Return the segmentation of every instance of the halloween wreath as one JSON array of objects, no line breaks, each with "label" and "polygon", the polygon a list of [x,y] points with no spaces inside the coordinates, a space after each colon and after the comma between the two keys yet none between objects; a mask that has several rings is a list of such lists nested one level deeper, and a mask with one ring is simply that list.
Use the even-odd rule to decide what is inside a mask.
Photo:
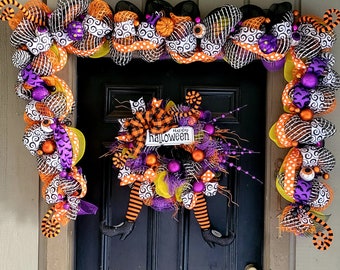
[{"label": "halloween wreath", "polygon": [[[143,204],[147,205],[158,211],[172,210],[176,211],[180,206],[193,211],[202,231],[203,238],[211,247],[215,244],[222,245],[230,244],[234,238],[234,234],[230,231],[228,236],[224,237],[218,232],[211,228],[205,197],[222,193],[232,201],[230,191],[225,187],[220,185],[219,181],[222,175],[228,173],[228,169],[234,167],[248,175],[253,179],[261,181],[230,160],[255,151],[233,144],[238,138],[232,131],[220,128],[216,125],[218,118],[213,118],[211,111],[204,111],[200,106],[202,99],[201,95],[195,91],[189,91],[186,96],[186,104],[176,104],[171,101],[158,100],[154,98],[147,105],[141,97],[138,101],[130,101],[133,117],[119,120],[121,127],[116,141],[112,146],[109,153],[113,156],[113,165],[120,170],[118,176],[121,186],[128,185],[132,186],[126,217],[126,221],[117,226],[112,227],[102,224],[102,231],[109,236],[120,235],[123,240],[131,233]],[[227,114],[222,114],[219,118],[225,118]]]},{"label": "halloween wreath", "polygon": [[[80,130],[70,126],[69,116],[74,108],[73,93],[66,83],[55,74],[66,66],[68,54],[96,58],[108,55],[117,65],[127,65],[135,56],[152,63],[167,56],[179,63],[208,62],[223,59],[234,68],[241,68],[255,60],[260,60],[269,71],[284,68],[287,84],[282,95],[284,112],[270,130],[270,138],[280,147],[290,149],[277,176],[276,185],[279,192],[289,203],[281,215],[280,229],[299,235],[313,236],[314,245],[319,249],[328,249],[333,239],[332,231],[326,222],[329,217],[322,212],[330,205],[333,195],[331,187],[323,181],[330,178],[330,171],[335,167],[335,158],[325,146],[324,141],[335,133],[335,126],[322,116],[335,109],[335,91],[340,88],[340,76],[333,68],[336,58],[330,53],[336,39],[334,29],[340,21],[340,10],[328,9],[322,18],[314,16],[302,16],[287,2],[271,5],[267,12],[252,4],[238,8],[232,5],[225,5],[210,12],[205,18],[201,18],[198,7],[192,1],[183,1],[174,7],[162,0],[147,0],[144,13],[127,1],[119,1],[113,10],[104,0],[58,0],[56,9],[52,10],[39,0],[31,0],[22,5],[14,0],[2,0],[0,4],[1,20],[7,21],[12,30],[10,42],[15,49],[12,59],[19,72],[15,90],[16,94],[27,102],[23,118],[27,124],[23,140],[24,144],[37,161],[37,168],[43,185],[42,194],[51,208],[42,220],[42,233],[48,237],[54,237],[60,232],[60,224],[64,225],[81,214],[92,214],[96,212],[96,206],[82,200],[86,193],[86,180],[77,163],[84,153],[85,139]],[[134,201],[127,215],[127,220],[118,226],[109,227],[102,223],[101,229],[105,234],[126,236],[133,230],[133,223],[143,202],[158,210],[176,207],[180,205],[193,210],[201,228],[203,237],[210,244],[229,244],[233,238],[233,232],[226,237],[211,229],[204,198],[221,190],[217,180],[219,175],[234,165],[229,158],[250,151],[232,147],[226,139],[223,129],[219,129],[214,121],[206,117],[200,107],[200,94],[194,91],[187,93],[186,104],[178,105],[160,100],[153,100],[146,104],[141,99],[137,104],[132,103],[133,118],[121,121],[122,130],[111,150],[114,166],[120,169],[121,184],[131,184],[130,202]],[[167,141],[172,137],[188,142],[176,146],[168,153],[162,149],[170,146],[149,146],[146,140]],[[17,14],[12,6],[19,9]]]}]

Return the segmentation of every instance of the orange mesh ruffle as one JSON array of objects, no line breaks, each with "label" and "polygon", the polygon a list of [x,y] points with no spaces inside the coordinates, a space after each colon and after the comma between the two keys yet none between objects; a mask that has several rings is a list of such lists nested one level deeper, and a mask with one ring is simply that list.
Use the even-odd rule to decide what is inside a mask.
[{"label": "orange mesh ruffle", "polygon": [[48,56],[48,57],[52,64],[53,69],[53,73],[55,73],[63,69],[67,62],[67,53],[65,49],[64,48],[57,45],[56,46],[57,51],[51,50],[51,49],[44,53]]},{"label": "orange mesh ruffle", "polygon": [[237,41],[233,41],[235,44],[247,50],[248,51],[252,52],[265,59],[271,61],[276,61],[280,60],[285,57],[285,55],[274,52],[270,53],[271,54],[266,54],[261,51],[258,44],[250,44]]},{"label": "orange mesh ruffle", "polygon": [[74,104],[74,97],[72,93],[72,91],[65,81],[54,75],[50,76],[55,80],[55,84],[57,91],[63,92],[66,97],[66,103],[67,109],[65,115],[64,115],[61,117],[65,117],[66,115],[67,114],[71,112]]},{"label": "orange mesh ruffle", "polygon": [[109,6],[105,1],[101,0],[93,0],[90,4],[88,8],[88,14],[93,17],[94,17],[99,20],[103,20],[104,17],[109,17],[112,21],[113,19],[113,15]]},{"label": "orange mesh ruffle", "polygon": [[242,26],[256,29],[260,29],[261,25],[266,22],[266,18],[262,16],[258,16],[260,17],[251,18],[246,20],[242,23]]},{"label": "orange mesh ruffle", "polygon": [[40,121],[35,121],[28,117],[26,113],[24,113],[23,117],[25,122],[27,125],[25,129],[26,130],[30,127],[35,124],[38,124],[39,122]]},{"label": "orange mesh ruffle", "polygon": [[117,51],[125,53],[140,50],[148,50],[155,49],[157,46],[157,44],[149,41],[136,41],[134,42],[130,45],[125,45],[119,44],[119,43],[112,40],[112,44]]},{"label": "orange mesh ruffle", "polygon": [[43,183],[41,193],[42,191],[42,197],[46,196],[45,195],[46,190],[48,186],[49,186],[53,179],[57,174],[44,174],[40,173],[39,176],[40,179],[42,183]]},{"label": "orange mesh ruffle", "polygon": [[44,116],[50,117],[54,117],[53,111],[52,113],[51,111],[45,104],[41,102],[37,102],[35,106],[37,110],[39,113],[40,114]]},{"label": "orange mesh ruffle", "polygon": [[[39,11],[38,10],[45,12],[47,14],[51,13],[52,12],[51,10],[46,4],[39,0],[30,0],[24,4],[23,7],[27,10],[32,8],[34,9],[30,10],[30,14],[35,17],[40,16],[41,16],[41,13],[39,12],[33,12],[33,10]],[[13,30],[17,27],[20,22],[24,17],[24,14],[20,9],[9,22],[8,20],[8,23],[11,29]]]},{"label": "orange mesh ruffle", "polygon": [[105,42],[105,39],[103,39],[97,47],[90,50],[80,50],[76,48],[70,44],[64,47],[70,54],[72,54],[83,57],[89,57],[91,56],[98,51]]},{"label": "orange mesh ruffle", "polygon": [[170,17],[174,23],[175,24],[185,21],[190,21],[192,20],[190,16],[178,16],[173,13],[170,13]]},{"label": "orange mesh ruffle", "polygon": [[286,136],[285,131],[285,125],[288,120],[294,115],[291,114],[282,114],[276,124],[275,133],[279,143],[280,147],[287,148],[292,146],[293,145],[293,141]]},{"label": "orange mesh ruffle", "polygon": [[298,80],[293,80],[289,82],[285,87],[282,94],[282,102],[284,107],[288,109],[290,109],[293,105],[292,101],[289,94],[290,94],[291,89],[296,85],[297,81]]},{"label": "orange mesh ruffle", "polygon": [[63,203],[59,203],[55,204],[55,213],[53,214],[53,218],[55,218],[61,225],[65,226],[70,220],[67,216],[67,209],[66,211],[63,207]]},{"label": "orange mesh ruffle", "polygon": [[302,59],[297,58],[295,54],[293,49],[291,49],[290,52],[294,64],[294,68],[292,72],[294,78],[301,78],[304,73],[306,72],[307,68],[307,67],[303,61]]},{"label": "orange mesh ruffle", "polygon": [[293,198],[294,194],[295,187],[295,183],[297,172],[301,166],[302,164],[302,156],[298,148],[293,148],[288,154],[285,159],[284,162],[283,166],[284,170],[284,190],[286,194],[292,198]]},{"label": "orange mesh ruffle", "polygon": [[121,12],[117,12],[114,16],[114,22],[122,22],[130,20],[138,20],[138,15],[136,13],[129,11],[119,11]]},{"label": "orange mesh ruffle", "polygon": [[207,62],[212,62],[216,60],[215,58],[207,55],[202,52],[195,52],[192,56],[187,58],[183,57],[176,53],[172,51],[169,51],[170,56],[178,63],[187,64],[199,61],[209,63]]},{"label": "orange mesh ruffle", "polygon": [[295,234],[296,235],[300,235],[303,233],[315,234],[316,230],[315,226],[313,226],[309,224],[302,224],[299,222],[293,221],[293,219],[291,224],[286,224],[288,223],[283,224],[283,221],[289,216],[291,216],[291,213],[290,213],[293,207],[294,206],[288,205],[290,206],[285,207],[280,216],[280,225],[279,227],[280,231],[290,232]]}]

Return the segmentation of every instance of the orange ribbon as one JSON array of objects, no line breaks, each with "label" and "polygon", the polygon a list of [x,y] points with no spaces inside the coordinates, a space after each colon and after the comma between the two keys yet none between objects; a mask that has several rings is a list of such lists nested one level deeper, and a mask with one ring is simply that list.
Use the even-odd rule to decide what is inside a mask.
[{"label": "orange ribbon", "polygon": [[154,169],[148,168],[150,169],[146,170],[144,174],[130,174],[126,176],[124,176],[121,180],[120,185],[123,186],[131,184],[138,180],[140,181],[144,181],[153,182],[156,176],[156,173],[152,170]]},{"label": "orange ribbon", "polygon": [[160,108],[162,100],[158,100],[154,98],[151,105],[151,108],[145,112],[137,112],[133,118],[127,120],[124,124],[125,128],[130,132],[126,135],[121,135],[116,138],[121,141],[128,142],[134,141],[136,144],[132,154],[136,157],[144,146],[145,145],[146,133],[147,130],[154,134],[160,134],[164,133],[176,125],[172,115],[171,115],[161,107]]},{"label": "orange ribbon", "polygon": [[213,179],[215,175],[212,171],[208,170],[200,177],[203,182],[205,183],[211,181]]}]

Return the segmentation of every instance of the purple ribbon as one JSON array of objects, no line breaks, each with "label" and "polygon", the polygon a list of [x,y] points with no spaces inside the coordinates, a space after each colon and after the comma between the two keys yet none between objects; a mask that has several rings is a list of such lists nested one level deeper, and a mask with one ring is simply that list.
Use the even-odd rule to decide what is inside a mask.
[{"label": "purple ribbon", "polygon": [[301,109],[308,106],[310,101],[310,91],[308,90],[300,84],[298,84],[294,87],[293,92],[293,102],[295,106]]},{"label": "purple ribbon", "polygon": [[85,201],[81,200],[79,204],[78,216],[79,215],[89,215],[96,214],[98,207],[93,204],[90,203]]},{"label": "purple ribbon", "polygon": [[306,181],[298,177],[297,183],[294,192],[294,198],[296,202],[303,203],[307,203],[311,195],[313,181]]},{"label": "purple ribbon", "polygon": [[147,21],[146,19],[147,23],[148,23],[154,26],[156,25],[157,21],[161,18],[161,14],[159,13],[157,14],[147,15],[146,17]]},{"label": "purple ribbon", "polygon": [[59,153],[60,161],[61,166],[66,169],[72,167],[72,146],[68,135],[66,131],[61,124],[56,124],[56,126],[54,130],[54,137],[58,152]]},{"label": "purple ribbon", "polygon": [[25,67],[25,68],[21,70],[21,75],[24,81],[29,85],[33,87],[41,86],[44,85],[44,81],[40,78],[40,76],[34,73],[30,64]]},{"label": "purple ribbon", "polygon": [[314,57],[316,58],[313,58],[307,70],[307,72],[311,72],[317,75],[318,76],[322,75],[324,71],[327,66],[327,64],[325,60],[319,57]]}]

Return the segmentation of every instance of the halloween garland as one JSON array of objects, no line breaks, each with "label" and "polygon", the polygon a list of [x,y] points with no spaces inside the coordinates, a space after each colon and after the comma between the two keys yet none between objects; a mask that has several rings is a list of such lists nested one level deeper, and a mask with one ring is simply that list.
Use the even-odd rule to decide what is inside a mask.
[{"label": "halloween garland", "polygon": [[[326,223],[328,216],[322,213],[330,204],[333,196],[331,187],[321,180],[320,176],[327,180],[335,164],[334,155],[324,147],[324,140],[336,133],[334,125],[322,116],[335,109],[335,91],[340,88],[340,77],[333,67],[335,60],[330,51],[336,38],[333,30],[340,21],[340,10],[328,9],[322,18],[311,16],[301,16],[286,2],[272,5],[267,12],[251,4],[240,8],[227,4],[214,10],[204,18],[200,18],[198,8],[192,1],[185,1],[173,7],[165,1],[147,1],[144,14],[128,1],[119,1],[114,10],[104,0],[58,0],[56,9],[52,10],[41,1],[31,0],[22,5],[13,0],[2,0],[0,4],[2,22],[6,20],[13,31],[10,38],[11,45],[16,49],[12,58],[14,66],[20,70],[15,88],[16,94],[27,102],[23,118],[27,124],[23,139],[24,144],[37,161],[39,175],[44,184],[42,194],[51,208],[42,220],[42,233],[48,237],[54,237],[60,232],[60,224],[64,225],[81,214],[92,214],[96,212],[96,207],[82,200],[86,193],[86,180],[77,164],[84,152],[85,138],[79,130],[70,126],[69,116],[72,112],[74,105],[72,92],[66,83],[55,74],[65,66],[68,54],[96,58],[108,55],[117,65],[126,65],[136,56],[150,63],[168,57],[179,63],[208,62],[223,59],[234,68],[241,68],[255,60],[261,60],[269,71],[284,68],[285,78],[288,83],[281,96],[285,112],[273,126],[269,136],[279,147],[290,148],[276,179],[277,190],[290,203],[281,214],[281,229],[299,235],[313,235],[314,245],[319,249],[328,249],[334,235]],[[122,129],[112,150],[114,166],[121,169],[120,178],[124,185],[133,183],[130,196],[137,198],[137,205],[131,205],[135,211],[144,203],[158,210],[176,207],[180,204],[193,209],[202,228],[211,228],[203,210],[195,210],[195,205],[201,206],[205,204],[204,197],[215,193],[221,188],[218,184],[218,176],[234,165],[229,158],[251,150],[234,149],[216,123],[202,114],[199,92],[189,92],[186,98],[186,105],[178,105],[160,100],[152,100],[148,105],[141,99],[138,108],[131,106],[133,117],[122,121]],[[147,140],[166,141],[172,136],[188,142],[174,146],[170,156],[161,153],[163,146],[146,145]],[[175,156],[181,156],[183,150],[187,159],[176,162]],[[203,230],[204,240],[213,238]],[[127,231],[132,232],[133,225],[129,225]],[[17,14],[11,6],[18,8]]]}]

